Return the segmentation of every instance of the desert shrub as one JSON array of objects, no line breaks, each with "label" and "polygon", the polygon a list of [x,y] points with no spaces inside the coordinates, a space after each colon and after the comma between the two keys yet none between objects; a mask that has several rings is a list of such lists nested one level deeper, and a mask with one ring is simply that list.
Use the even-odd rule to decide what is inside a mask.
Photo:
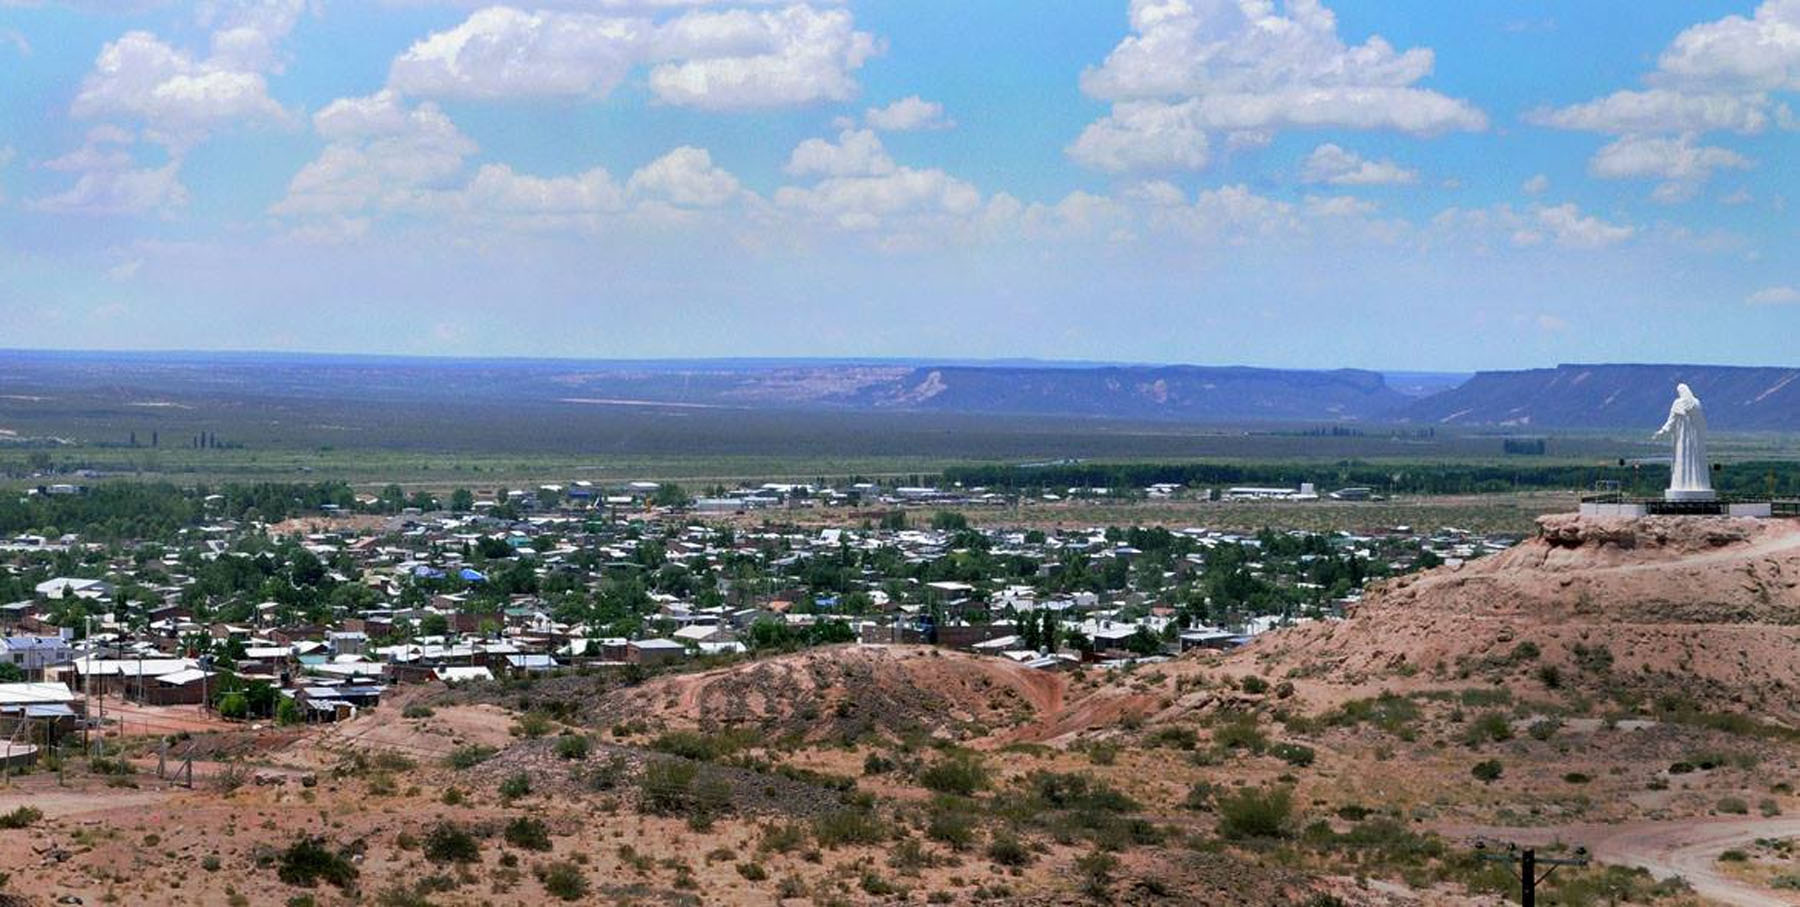
[{"label": "desert shrub", "polygon": [[1410,699],[1391,692],[1385,692],[1372,699],[1351,700],[1325,716],[1325,723],[1334,726],[1352,726],[1366,721],[1391,734],[1409,740],[1413,734],[1413,727],[1420,715],[1419,706]]},{"label": "desert shrub", "polygon": [[1696,770],[1696,766],[1690,762],[1684,761],[1678,761],[1671,764],[1667,772],[1672,775],[1690,773]]},{"label": "desert shrub", "polygon": [[1761,815],[1765,817],[1770,818],[1780,815],[1782,811],[1778,803],[1774,799],[1768,798],[1763,798],[1758,805],[1758,809]]},{"label": "desert shrub", "polygon": [[1314,763],[1316,756],[1315,750],[1311,747],[1296,743],[1282,742],[1274,745],[1271,749],[1272,754],[1294,766],[1301,767],[1308,767]]},{"label": "desert shrub", "polygon": [[1747,815],[1749,811],[1749,804],[1742,798],[1732,796],[1719,799],[1715,805],[1715,809],[1720,813],[1735,815]]},{"label": "desert shrub", "polygon": [[988,859],[998,865],[1010,867],[1023,867],[1033,862],[1035,856],[1020,838],[1008,832],[995,832],[985,852]]},{"label": "desert shrub", "polygon": [[534,873],[547,893],[561,900],[568,901],[577,901],[582,899],[588,894],[589,884],[580,868],[574,863],[567,861],[557,861],[535,867]]},{"label": "desert shrub", "polygon": [[582,760],[588,756],[590,749],[590,744],[587,736],[577,735],[564,735],[557,738],[555,749],[557,756],[566,760]]},{"label": "desert shrub", "polygon": [[898,894],[899,888],[872,870],[866,870],[861,874],[859,886],[863,892],[872,896],[883,897]]},{"label": "desert shrub", "polygon": [[610,791],[618,788],[627,776],[629,767],[627,760],[621,755],[613,755],[592,768],[587,775],[587,783],[590,788],[601,791]]},{"label": "desert shrub", "polygon": [[417,762],[411,758],[399,753],[390,751],[380,751],[370,756],[370,765],[376,770],[380,771],[404,773],[417,768]]},{"label": "desert shrub", "polygon": [[765,881],[768,877],[767,871],[761,864],[752,862],[737,863],[735,868],[739,875],[749,881],[756,882]]},{"label": "desert shrub", "polygon": [[1578,643],[1571,647],[1571,653],[1578,668],[1586,673],[1603,674],[1611,671],[1614,663],[1614,657],[1610,650],[1603,645],[1590,647]]},{"label": "desert shrub", "polygon": [[1721,862],[1748,862],[1750,858],[1748,854],[1742,850],[1733,848],[1726,850],[1719,855],[1717,859]]},{"label": "desert shrub", "polygon": [[1554,719],[1542,719],[1532,723],[1528,728],[1528,733],[1534,740],[1546,741],[1552,738],[1562,727],[1562,723]]},{"label": "desert shrub", "polygon": [[1118,858],[1106,852],[1097,851],[1077,858],[1075,862],[1075,869],[1082,881],[1081,887],[1084,892],[1095,897],[1106,897],[1113,880],[1113,874],[1118,865]]},{"label": "desert shrub", "polygon": [[422,841],[421,851],[427,859],[435,863],[474,863],[480,861],[480,846],[474,835],[466,828],[456,823],[447,821],[437,823],[427,831]]},{"label": "desert shrub", "polygon": [[828,848],[853,845],[873,845],[886,840],[890,834],[884,822],[870,809],[846,808],[823,814],[815,819],[813,825],[814,836],[820,846]]},{"label": "desert shrub", "polygon": [[676,814],[686,808],[694,779],[698,773],[698,766],[690,762],[671,760],[652,760],[645,765],[641,783],[641,802],[645,811],[657,814]]},{"label": "desert shrub", "polygon": [[919,772],[918,779],[923,786],[935,792],[968,796],[987,788],[989,784],[988,771],[980,758],[972,754],[961,753],[943,758]]},{"label": "desert shrub", "polygon": [[513,735],[529,738],[537,738],[547,735],[552,729],[552,719],[542,711],[533,710],[522,714],[510,730]]},{"label": "desert shrub", "polygon": [[1561,688],[1563,680],[1560,668],[1552,664],[1544,664],[1539,667],[1536,673],[1540,682],[1548,689],[1557,689]]},{"label": "desert shrub", "polygon": [[0,829],[19,829],[28,827],[42,818],[42,812],[37,808],[27,805],[22,805],[10,811],[0,815]]},{"label": "desert shrub", "polygon": [[117,758],[97,756],[89,760],[89,771],[95,774],[117,776],[127,776],[132,774],[136,771],[129,761],[122,757]]},{"label": "desert shrub", "polygon": [[1132,811],[1138,808],[1137,803],[1104,782],[1085,774],[1061,773],[1039,770],[1029,774],[1020,782],[1033,807],[1043,810],[1087,809],[1114,812]]},{"label": "desert shrub", "polygon": [[1267,738],[1258,726],[1256,716],[1251,714],[1246,714],[1228,719],[1215,726],[1212,732],[1212,742],[1221,749],[1241,749],[1259,753],[1263,751],[1267,744]]},{"label": "desert shrub", "polygon": [[283,883],[300,887],[314,887],[320,880],[343,889],[355,883],[359,871],[345,854],[329,847],[321,837],[301,836],[280,853],[276,861],[277,876]]},{"label": "desert shrub", "polygon": [[1240,682],[1240,688],[1244,693],[1260,695],[1269,692],[1270,684],[1262,677],[1255,675],[1245,675]]},{"label": "desert shrub", "polygon": [[440,798],[442,803],[446,805],[453,806],[461,805],[465,800],[465,794],[458,788],[453,786],[445,789]]},{"label": "desert shrub", "polygon": [[1580,772],[1569,772],[1564,775],[1563,779],[1566,783],[1575,784],[1584,784],[1588,783],[1592,780],[1591,776]]},{"label": "desert shrub", "polygon": [[1184,750],[1193,750],[1197,744],[1197,734],[1190,728],[1179,726],[1165,726],[1148,735],[1145,741],[1148,745],[1165,747]]},{"label": "desert shrub", "polygon": [[505,799],[516,799],[529,795],[531,791],[530,776],[523,772],[517,772],[503,779],[499,785],[498,792]]},{"label": "desert shrub", "polygon": [[938,797],[934,802],[927,823],[926,833],[929,838],[943,843],[956,850],[963,850],[973,843],[976,833],[977,821],[962,802],[950,797]]},{"label": "desert shrub", "polygon": [[755,744],[758,739],[750,732],[730,731],[708,734],[695,731],[670,731],[661,735],[651,742],[651,748],[668,754],[701,761],[715,761],[732,755]]},{"label": "desert shrub", "polygon": [[480,764],[495,755],[497,751],[494,747],[475,745],[459,746],[452,750],[446,758],[446,762],[452,769],[465,770]]},{"label": "desert shrub", "polygon": [[1688,899],[1692,892],[1688,883],[1679,877],[1659,881],[1643,869],[1617,866],[1607,866],[1576,873],[1553,877],[1549,902],[1561,905],[1594,905],[1662,903],[1672,898]]},{"label": "desert shrub", "polygon": [[1485,760],[1475,764],[1471,770],[1472,776],[1486,783],[1490,783],[1500,778],[1503,773],[1503,764],[1498,760]]},{"label": "desert shrub", "polygon": [[513,819],[504,828],[503,837],[506,842],[522,849],[538,851],[548,851],[554,849],[545,822],[534,818],[521,816]]},{"label": "desert shrub", "polygon": [[907,875],[916,875],[919,870],[937,865],[937,859],[915,838],[903,838],[889,850],[888,865]]},{"label": "desert shrub", "polygon": [[1246,788],[1217,800],[1216,807],[1219,817],[1219,833],[1229,839],[1280,838],[1290,836],[1293,813],[1293,799],[1291,789],[1283,787],[1264,789]]},{"label": "desert shrub", "polygon": [[866,757],[864,763],[864,775],[877,775],[884,774],[894,771],[898,765],[891,759],[882,754],[875,752],[871,752]]},{"label": "desert shrub", "polygon": [[1190,785],[1189,789],[1181,804],[1183,808],[1198,812],[1211,812],[1214,805],[1213,800],[1218,788],[1212,783],[1207,781],[1197,781]]},{"label": "desert shrub", "polygon": [[1484,713],[1469,723],[1464,739],[1465,744],[1474,747],[1491,740],[1497,742],[1508,740],[1513,736],[1510,720],[1504,712],[1490,711]]},{"label": "desert shrub", "polygon": [[409,703],[402,710],[402,717],[408,719],[420,719],[432,717],[434,715],[434,711],[430,706],[419,703]]},{"label": "desert shrub", "polygon": [[763,827],[757,848],[763,852],[787,853],[794,852],[805,846],[808,839],[808,831],[804,826],[794,823],[769,824]]}]

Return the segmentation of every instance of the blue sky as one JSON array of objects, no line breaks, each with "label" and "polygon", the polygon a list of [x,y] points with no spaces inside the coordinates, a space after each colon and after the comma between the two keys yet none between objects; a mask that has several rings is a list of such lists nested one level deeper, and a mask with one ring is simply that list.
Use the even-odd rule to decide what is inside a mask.
[{"label": "blue sky", "polygon": [[0,0],[0,347],[268,349],[458,355],[1019,357],[1463,370],[1580,361],[1786,362],[1800,311],[1791,157],[1800,84],[1800,1],[1603,3],[1512,0],[1087,0],[1072,4],[906,0],[556,0],[512,6],[441,0]]}]

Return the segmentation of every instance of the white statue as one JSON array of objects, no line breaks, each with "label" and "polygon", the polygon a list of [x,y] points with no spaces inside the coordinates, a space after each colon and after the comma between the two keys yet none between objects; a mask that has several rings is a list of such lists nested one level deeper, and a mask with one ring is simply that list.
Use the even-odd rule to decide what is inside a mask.
[{"label": "white statue", "polygon": [[1652,437],[1659,439],[1673,435],[1674,446],[1670,487],[1663,496],[1670,501],[1708,501],[1717,499],[1710,482],[1710,469],[1705,448],[1706,421],[1701,403],[1686,383],[1677,385],[1677,399],[1672,403],[1666,424]]}]

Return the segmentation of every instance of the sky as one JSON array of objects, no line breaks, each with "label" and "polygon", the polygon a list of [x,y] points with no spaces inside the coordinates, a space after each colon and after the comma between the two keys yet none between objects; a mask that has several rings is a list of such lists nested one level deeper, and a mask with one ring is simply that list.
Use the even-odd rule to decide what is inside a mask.
[{"label": "sky", "polygon": [[1462,371],[1587,361],[1791,364],[1800,314],[1799,228],[1787,205],[1799,191],[1800,1],[1584,0],[546,0],[514,6],[452,0],[0,0],[0,348],[247,350],[614,358],[745,356],[1019,358]]}]

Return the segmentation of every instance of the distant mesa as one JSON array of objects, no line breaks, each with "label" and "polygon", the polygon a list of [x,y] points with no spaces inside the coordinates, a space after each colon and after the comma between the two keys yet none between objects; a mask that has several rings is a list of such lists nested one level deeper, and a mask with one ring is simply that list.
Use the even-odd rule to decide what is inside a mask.
[{"label": "distant mesa", "polygon": [[803,359],[631,360],[467,359],[254,353],[82,353],[0,350],[9,391],[0,408],[51,399],[175,416],[226,400],[313,407],[332,402],[409,407],[564,407],[699,411],[703,409],[1064,417],[1186,424],[1303,423],[1394,423],[1542,429],[1633,429],[1656,425],[1666,413],[1668,389],[1683,381],[1704,393],[1710,427],[1729,431],[1800,430],[1800,369],[1682,365],[1563,365],[1556,368],[1457,374],[1181,365],[1142,365],[1001,360]]},{"label": "distant mesa", "polygon": [[1650,364],[1582,365],[1568,364],[1549,369],[1481,372],[1458,387],[1409,403],[1395,411],[1394,418],[1419,423],[1462,425],[1527,426],[1538,429],[1624,428],[1659,424],[1669,409],[1669,389],[1684,382],[1703,393],[1710,428],[1735,431],[1800,431],[1800,369],[1788,368]]}]

